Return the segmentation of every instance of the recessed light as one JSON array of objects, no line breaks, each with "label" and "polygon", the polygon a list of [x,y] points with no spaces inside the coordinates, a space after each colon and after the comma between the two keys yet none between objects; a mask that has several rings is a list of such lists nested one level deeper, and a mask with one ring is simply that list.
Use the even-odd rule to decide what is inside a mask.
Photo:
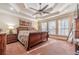
[{"label": "recessed light", "polygon": [[12,6],[11,8],[10,6],[10,10],[13,10]]}]

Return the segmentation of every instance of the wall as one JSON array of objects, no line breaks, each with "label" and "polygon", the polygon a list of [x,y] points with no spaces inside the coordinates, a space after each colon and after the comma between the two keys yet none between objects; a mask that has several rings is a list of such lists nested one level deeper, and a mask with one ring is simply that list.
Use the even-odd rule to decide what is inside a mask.
[{"label": "wall", "polygon": [[1,28],[3,32],[6,32],[7,26],[6,24],[1,21],[0,22],[0,30]]},{"label": "wall", "polygon": [[38,31],[39,30],[38,25],[38,21],[34,21],[33,23],[32,21],[32,27],[36,30]]},{"label": "wall", "polygon": [[[0,13],[0,27],[3,31],[4,32],[8,32],[8,27],[10,26],[14,26],[14,30],[15,30],[15,27],[16,29],[19,25],[19,19],[20,18],[16,17],[6,14]],[[14,32],[15,32],[16,31],[14,31]]]}]

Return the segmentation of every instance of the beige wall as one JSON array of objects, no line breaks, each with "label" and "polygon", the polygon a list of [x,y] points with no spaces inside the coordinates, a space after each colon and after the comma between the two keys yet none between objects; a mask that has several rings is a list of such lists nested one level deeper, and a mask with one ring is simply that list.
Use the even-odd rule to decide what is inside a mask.
[{"label": "beige wall", "polygon": [[8,28],[9,26],[13,26],[14,28],[14,33],[15,31],[16,33],[15,28],[19,26],[19,18],[17,17],[11,16],[7,14],[1,14],[0,12],[0,27],[3,31],[4,32],[8,32]]},{"label": "beige wall", "polygon": [[38,31],[39,30],[38,25],[38,21],[34,21],[33,23],[32,21],[32,27],[36,30]]},{"label": "beige wall", "polygon": [[0,22],[0,30],[1,28],[3,32],[6,32],[7,26],[6,24],[1,21]]}]

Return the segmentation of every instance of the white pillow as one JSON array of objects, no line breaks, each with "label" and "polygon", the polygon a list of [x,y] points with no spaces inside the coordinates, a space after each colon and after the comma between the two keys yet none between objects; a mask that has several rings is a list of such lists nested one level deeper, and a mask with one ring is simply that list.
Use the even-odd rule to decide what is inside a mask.
[{"label": "white pillow", "polygon": [[28,36],[29,35],[29,31],[19,31],[20,36],[21,35],[25,35]]}]

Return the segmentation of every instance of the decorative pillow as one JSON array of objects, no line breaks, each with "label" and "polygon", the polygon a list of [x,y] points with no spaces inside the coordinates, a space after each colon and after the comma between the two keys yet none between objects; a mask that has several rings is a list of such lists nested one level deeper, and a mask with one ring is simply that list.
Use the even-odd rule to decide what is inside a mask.
[{"label": "decorative pillow", "polygon": [[19,34],[22,35],[27,35],[28,36],[29,35],[29,31],[19,31]]},{"label": "decorative pillow", "polygon": [[29,31],[19,31],[18,38],[18,40],[21,40],[29,36]]}]

